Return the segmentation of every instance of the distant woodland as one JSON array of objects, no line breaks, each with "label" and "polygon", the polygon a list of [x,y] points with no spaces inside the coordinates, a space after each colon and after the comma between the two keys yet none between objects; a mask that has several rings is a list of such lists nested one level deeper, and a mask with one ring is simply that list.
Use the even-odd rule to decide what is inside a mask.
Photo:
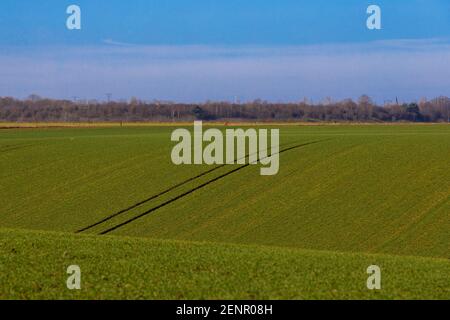
[{"label": "distant woodland", "polygon": [[230,121],[296,121],[317,122],[321,121],[334,122],[398,122],[402,121],[415,122],[450,122],[450,99],[446,97],[441,97],[430,100],[423,99],[419,102],[403,103],[386,103],[382,106],[375,103],[367,96],[362,96],[356,101],[349,99],[335,102],[330,99],[321,103],[312,103],[306,100],[296,103],[275,103],[259,100],[241,103],[220,102],[190,103],[181,103],[154,101],[148,102],[133,98],[129,101],[117,101],[101,102],[94,100],[85,101],[79,100],[73,101],[42,98],[36,95],[32,95],[22,100],[6,97],[0,98],[0,121],[7,122],[105,122],[178,121],[207,120]]}]

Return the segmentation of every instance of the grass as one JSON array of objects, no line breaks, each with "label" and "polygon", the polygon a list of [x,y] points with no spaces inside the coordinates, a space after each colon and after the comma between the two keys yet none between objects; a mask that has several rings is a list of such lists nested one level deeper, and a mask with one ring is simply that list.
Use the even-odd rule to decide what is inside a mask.
[{"label": "grass", "polygon": [[[448,299],[450,295],[450,261],[442,259],[324,252],[285,248],[171,241],[110,237],[80,236],[46,232],[31,232],[1,229],[0,234],[0,245],[2,249],[0,260],[0,299],[200,299],[397,299]],[[374,263],[382,268],[382,291],[371,291],[366,288],[366,268]],[[72,292],[66,288],[66,268],[73,263],[81,267],[82,290]]]},{"label": "grass", "polygon": [[[443,278],[449,283],[448,262],[450,255],[450,172],[447,167],[450,156],[450,125],[411,125],[395,125],[281,126],[281,147],[317,142],[280,155],[280,173],[274,177],[259,176],[259,166],[250,166],[222,178],[111,232],[111,237],[94,237],[99,233],[129,220],[236,168],[226,166],[192,180],[84,232],[93,236],[73,236],[75,232],[211,169],[207,166],[175,166],[170,161],[172,125],[149,126],[12,129],[0,131],[0,228],[38,230],[65,233],[24,233],[17,231],[2,231],[1,255],[10,267],[21,271],[7,271],[5,297],[73,297],[59,287],[65,285],[50,279],[43,280],[41,293],[30,289],[27,275],[43,276],[36,262],[42,260],[46,268],[56,273],[75,256],[92,269],[81,298],[140,297],[153,298],[176,297],[181,292],[181,298],[348,298],[352,297],[369,298],[445,297],[446,291],[433,295],[431,288],[442,288]],[[378,294],[368,293],[360,287],[367,277],[363,271],[374,256],[393,269],[391,287]],[[189,277],[203,284],[197,292],[190,287]],[[10,246],[24,246],[23,255],[10,252]],[[341,280],[332,271],[337,264],[345,275]],[[103,272],[115,280],[108,284],[102,280]],[[146,263],[160,273],[146,273]],[[416,282],[416,277],[429,281],[430,286]],[[246,259],[255,264],[246,273]],[[321,277],[327,282],[315,292]],[[102,260],[114,266],[109,273]],[[130,276],[130,287],[123,287],[117,281],[126,283]],[[227,273],[235,280],[226,286]],[[186,248],[189,255],[180,254],[180,247]],[[223,289],[216,289],[214,275]],[[291,289],[284,277],[296,285]],[[114,285],[123,290],[112,293]],[[43,261],[47,255],[53,266]],[[271,265],[268,261],[272,258],[279,262]],[[142,275],[145,284],[137,285]],[[147,291],[155,285],[158,292]],[[103,266],[96,271],[95,263]],[[321,274],[314,277],[314,269]],[[186,274],[180,270],[186,265]],[[165,280],[165,285],[157,277]]]},{"label": "grass", "polygon": [[449,257],[450,221],[450,173],[447,160],[450,156],[450,135],[384,135],[378,130],[379,134],[343,135],[303,136],[295,137],[303,142],[332,137],[330,140],[281,155],[280,173],[273,177],[260,177],[256,167],[243,170],[192,194],[114,232],[119,235],[149,236],[170,239],[292,246],[311,249]]}]

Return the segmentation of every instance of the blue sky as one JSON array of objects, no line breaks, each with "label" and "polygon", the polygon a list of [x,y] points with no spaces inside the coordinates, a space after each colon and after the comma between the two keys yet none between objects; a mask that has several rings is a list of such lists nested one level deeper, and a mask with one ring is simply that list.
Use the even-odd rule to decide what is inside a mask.
[{"label": "blue sky", "polygon": [[[450,35],[450,1],[444,0],[314,0],[198,0],[192,1],[170,0],[104,0],[2,0],[0,4],[0,96],[10,95],[24,97],[31,93],[60,98],[77,97],[104,99],[104,92],[111,92],[116,99],[135,96],[145,99],[161,99],[182,101],[231,100],[237,97],[242,100],[260,98],[276,101],[296,101],[307,97],[317,101],[329,96],[338,99],[368,94],[380,102],[398,97],[406,100],[450,94],[450,70],[448,66]],[[82,31],[70,31],[66,29],[66,7],[71,4],[80,5],[82,12]],[[382,30],[371,31],[366,28],[366,8],[371,4],[378,4],[382,10]]]}]

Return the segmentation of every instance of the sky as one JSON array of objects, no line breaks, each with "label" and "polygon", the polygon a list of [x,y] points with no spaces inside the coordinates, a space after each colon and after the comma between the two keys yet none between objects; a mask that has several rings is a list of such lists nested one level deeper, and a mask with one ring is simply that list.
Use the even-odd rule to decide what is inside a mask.
[{"label": "sky", "polygon": [[[132,0],[128,1],[118,0],[2,0],[0,4],[0,96],[25,97],[32,93],[54,98],[106,99],[106,93],[111,93],[114,99],[138,98],[192,102],[199,102],[207,100],[246,101],[258,98],[271,101],[299,101],[305,98],[319,102],[328,97],[335,99],[355,98],[366,93],[380,103],[398,98],[405,101],[450,94],[450,0],[317,0],[313,1],[297,0]],[[370,30],[366,27],[367,7],[374,4],[381,8],[382,30]],[[67,7],[74,4],[81,8],[81,30],[66,29]]]}]

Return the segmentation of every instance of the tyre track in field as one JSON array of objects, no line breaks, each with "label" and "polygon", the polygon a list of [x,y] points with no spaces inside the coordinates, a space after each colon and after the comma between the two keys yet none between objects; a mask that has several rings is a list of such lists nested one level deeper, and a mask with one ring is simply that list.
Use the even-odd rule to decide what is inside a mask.
[{"label": "tyre track in field", "polygon": [[[119,211],[104,218],[97,222],[86,227],[76,231],[76,233],[80,233],[91,229],[127,212],[149,202],[158,198],[182,186],[198,179],[208,174],[218,170],[226,166],[228,164],[223,164],[217,166],[202,173],[177,184],[165,190],[146,199],[139,202]],[[248,154],[241,158],[236,160],[246,159],[251,156]],[[286,145],[293,144],[290,143]]]},{"label": "tyre track in field", "polygon": [[220,165],[204,172],[196,176],[190,178],[159,193],[137,203],[131,206],[121,210],[113,214],[108,216],[101,220],[93,224],[79,230],[75,233],[80,233],[88,230],[108,221],[120,215],[138,207],[162,196],[177,188],[204,176],[225,166],[226,165]]},{"label": "tyre track in field", "polygon": [[[138,215],[103,231],[98,234],[101,235],[105,235],[120,228],[145,216],[172,203],[189,195],[213,183],[226,177],[247,167],[251,165],[248,163],[219,176],[212,179],[202,184],[179,195],[173,198]],[[314,141],[298,145],[284,149],[278,152],[278,155],[292,150],[297,149],[304,147],[322,142],[327,140],[321,140],[319,141]],[[258,159],[259,162],[262,159]],[[95,224],[98,225],[99,223]]]}]

